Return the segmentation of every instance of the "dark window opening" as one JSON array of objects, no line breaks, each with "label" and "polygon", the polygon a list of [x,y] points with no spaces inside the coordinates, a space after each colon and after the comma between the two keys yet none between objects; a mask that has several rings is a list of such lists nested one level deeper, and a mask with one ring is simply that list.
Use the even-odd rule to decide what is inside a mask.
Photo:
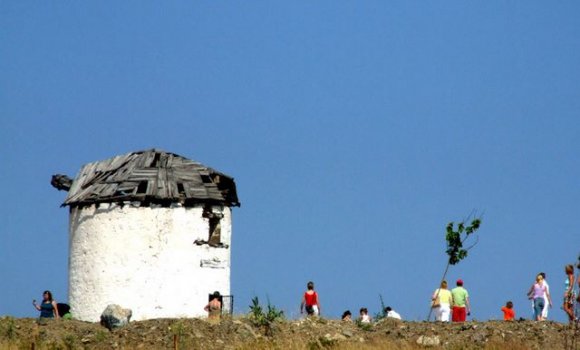
[{"label": "dark window opening", "polygon": [[209,184],[213,183],[209,175],[200,175],[201,179],[202,179],[203,183],[207,183]]},{"label": "dark window opening", "polygon": [[184,187],[182,183],[177,183],[177,189],[179,194],[181,195],[185,195],[185,191]]},{"label": "dark window opening", "polygon": [[141,181],[138,186],[137,190],[137,194],[146,194],[147,192],[148,182],[146,181]]},{"label": "dark window opening", "polygon": [[211,217],[213,218],[209,218],[209,237],[208,241],[210,246],[216,246],[221,244],[221,226],[220,222],[221,218],[215,217]]},{"label": "dark window opening", "polygon": [[160,158],[161,154],[159,153],[155,153],[154,159],[152,161],[150,167],[158,167],[159,165]]},{"label": "dark window opening", "polygon": [[208,219],[208,237],[207,241],[197,239],[194,243],[199,245],[206,244],[212,247],[223,247],[227,248],[227,245],[224,245],[221,240],[221,220],[224,216],[221,211],[213,211],[211,206],[207,205],[203,210],[202,217]]}]

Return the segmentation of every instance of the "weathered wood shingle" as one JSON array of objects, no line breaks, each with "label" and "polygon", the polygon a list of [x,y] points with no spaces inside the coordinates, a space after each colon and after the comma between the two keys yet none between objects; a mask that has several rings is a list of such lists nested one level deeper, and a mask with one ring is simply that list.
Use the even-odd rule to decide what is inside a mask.
[{"label": "weathered wood shingle", "polygon": [[169,205],[173,203],[180,203],[185,206],[190,206],[202,203],[218,204],[229,206],[239,206],[234,179],[213,169],[196,162],[174,154],[155,149],[134,152],[87,164],[83,166],[70,187],[68,195],[62,206],[83,206],[98,203],[137,201],[148,204]]}]

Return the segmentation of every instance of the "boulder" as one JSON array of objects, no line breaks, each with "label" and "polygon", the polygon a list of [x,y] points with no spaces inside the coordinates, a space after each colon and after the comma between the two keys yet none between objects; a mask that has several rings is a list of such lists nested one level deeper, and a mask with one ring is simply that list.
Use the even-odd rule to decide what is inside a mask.
[{"label": "boulder", "polygon": [[112,304],[108,305],[101,315],[100,321],[101,325],[105,327],[110,330],[117,328],[122,327],[128,324],[132,315],[132,311],[129,309],[125,309],[118,305]]},{"label": "boulder", "polygon": [[417,344],[422,345],[427,347],[432,346],[439,346],[441,343],[439,336],[426,336],[422,335],[416,340]]},{"label": "boulder", "polygon": [[342,333],[344,336],[349,338],[353,337],[353,332],[349,330],[343,330]]}]

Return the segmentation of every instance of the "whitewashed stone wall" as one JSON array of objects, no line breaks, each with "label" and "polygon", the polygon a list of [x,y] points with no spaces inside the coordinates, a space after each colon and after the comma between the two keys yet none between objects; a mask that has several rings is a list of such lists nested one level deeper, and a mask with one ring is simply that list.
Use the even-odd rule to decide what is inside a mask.
[{"label": "whitewashed stone wall", "polygon": [[[187,208],[180,207],[164,208],[136,207],[130,205],[102,204],[97,208],[93,206],[80,209],[75,207],[70,211],[69,301],[73,317],[80,320],[94,322],[99,321],[100,315],[108,304],[118,304],[133,311],[132,321],[166,317],[192,317],[207,316],[203,308],[208,303],[208,294],[218,291],[223,295],[230,295],[230,248],[216,248],[205,245],[200,246],[193,243],[196,239],[207,241],[209,236],[209,222],[202,217],[203,207]],[[223,206],[224,217],[221,221],[221,242],[229,246],[231,242],[231,209]]]}]

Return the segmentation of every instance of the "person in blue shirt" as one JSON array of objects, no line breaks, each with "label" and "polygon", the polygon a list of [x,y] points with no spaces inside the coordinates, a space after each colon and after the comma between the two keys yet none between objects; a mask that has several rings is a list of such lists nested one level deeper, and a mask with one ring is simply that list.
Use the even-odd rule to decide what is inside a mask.
[{"label": "person in blue shirt", "polygon": [[54,300],[50,291],[47,290],[43,292],[43,299],[41,304],[39,306],[36,302],[36,300],[33,300],[33,305],[40,313],[40,319],[54,318],[58,319],[59,315],[56,301]]}]

